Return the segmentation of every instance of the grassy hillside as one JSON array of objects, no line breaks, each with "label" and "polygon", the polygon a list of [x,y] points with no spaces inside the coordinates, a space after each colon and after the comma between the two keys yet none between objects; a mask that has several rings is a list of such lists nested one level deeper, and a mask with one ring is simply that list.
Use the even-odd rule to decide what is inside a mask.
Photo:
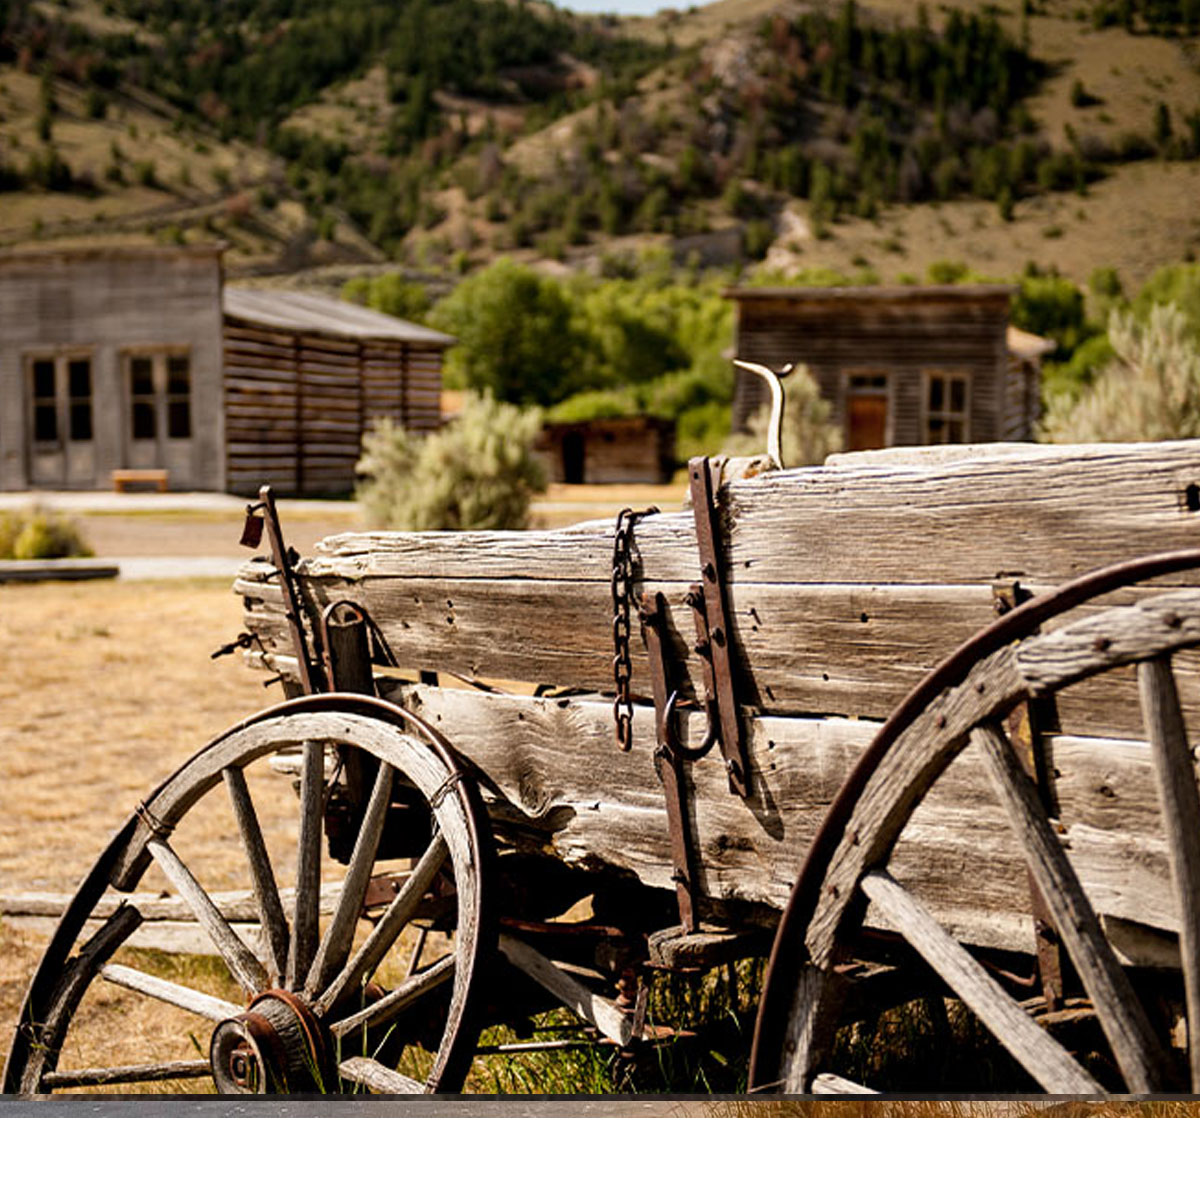
[{"label": "grassy hillside", "polygon": [[646,19],[582,19],[542,4],[481,0],[67,0],[0,0],[0,244],[102,237],[229,240],[233,271],[296,271],[318,265],[393,261],[456,272],[503,254],[575,264],[648,243],[669,244],[680,260],[759,263],[781,273],[821,266],[888,280],[923,275],[930,262],[951,257],[993,274],[1013,274],[1032,259],[1083,279],[1097,265],[1116,265],[1130,282],[1200,249],[1200,221],[1191,198],[1200,192],[1200,0],[1055,0],[920,7],[901,0],[823,6],[734,0]]}]

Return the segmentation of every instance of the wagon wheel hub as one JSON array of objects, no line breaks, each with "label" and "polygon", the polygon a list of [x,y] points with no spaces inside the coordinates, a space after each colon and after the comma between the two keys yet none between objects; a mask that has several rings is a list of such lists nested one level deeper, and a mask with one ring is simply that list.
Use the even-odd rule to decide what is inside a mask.
[{"label": "wagon wheel hub", "polygon": [[282,990],[272,990],[256,997],[245,1011],[222,1021],[215,1027],[210,1044],[210,1061],[218,1093],[235,1095],[322,1092],[337,1088],[329,1074],[330,1055],[320,1023],[300,997]]}]

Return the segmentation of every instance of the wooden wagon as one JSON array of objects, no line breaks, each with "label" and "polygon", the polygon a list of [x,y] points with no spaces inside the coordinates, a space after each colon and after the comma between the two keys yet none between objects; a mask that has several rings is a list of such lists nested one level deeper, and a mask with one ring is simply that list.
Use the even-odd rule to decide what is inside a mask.
[{"label": "wooden wagon", "polygon": [[[969,1090],[1139,1093],[1200,1090],[1200,812],[1188,726],[1199,714],[1200,442],[1135,446],[944,448],[837,456],[820,468],[768,473],[722,486],[713,461],[691,463],[691,506],[548,532],[343,534],[303,561],[288,554],[274,525],[271,551],[241,571],[247,659],[276,673],[292,698],[218,737],[151,793],[105,850],[67,910],[32,982],[6,1066],[5,1091],[26,1093],[201,1078],[224,1092],[454,1090],[468,1077],[482,1026],[565,1005],[611,1046],[634,1047],[674,1036],[647,1016],[647,977],[657,970],[693,971],[771,951],[756,1026],[750,1088],[794,1093],[880,1090],[874,1061],[846,1067],[847,1024],[919,999],[949,997],[996,1041]],[[95,996],[146,996],[197,1018],[199,1057],[186,1061],[72,1059],[72,1040]],[[139,927],[180,911],[197,921],[228,966],[236,1000],[114,960]],[[225,894],[203,880],[186,832],[200,811],[227,822],[246,859],[244,892]],[[283,810],[258,802],[273,783],[284,786]],[[508,1044],[512,1054],[580,1038]],[[249,522],[274,514],[266,495]]]}]

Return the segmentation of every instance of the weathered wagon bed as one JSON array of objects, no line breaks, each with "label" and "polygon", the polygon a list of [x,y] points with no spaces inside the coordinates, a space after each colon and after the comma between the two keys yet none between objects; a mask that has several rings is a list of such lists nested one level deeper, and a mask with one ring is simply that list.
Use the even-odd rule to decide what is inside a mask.
[{"label": "weathered wagon bed", "polygon": [[[1200,527],[1200,444],[1178,443],[1148,447],[1042,448],[1015,446],[838,456],[823,468],[776,473],[732,484],[721,495],[733,638],[755,787],[749,800],[732,794],[716,753],[690,767],[700,889],[708,899],[782,908],[825,809],[881,722],[927,671],[996,615],[997,597],[1014,581],[1032,596],[1123,558],[1189,546]],[[613,743],[611,699],[572,692],[612,692],[612,527],[607,521],[549,533],[348,534],[328,539],[298,569],[313,612],[338,599],[355,600],[371,613],[404,667],[483,680],[520,680],[566,690],[547,698],[398,682],[383,687],[429,720],[486,774],[495,825],[507,836],[546,846],[568,863],[616,868],[658,888],[673,887],[663,790],[654,766],[654,711],[647,701],[635,707],[633,752],[623,755]],[[1062,736],[1051,740],[1061,818],[1073,861],[1103,915],[1164,930],[1176,929],[1164,843],[1133,673],[1125,670],[1061,699]],[[936,913],[957,935],[982,944],[1032,950],[1033,933],[1024,868],[988,784],[969,757],[955,764],[908,831],[894,871],[936,899]],[[673,651],[700,687],[684,594],[700,573],[693,516],[682,511],[642,517],[634,531],[642,589],[666,594],[676,623]],[[294,673],[289,631],[271,568],[250,564],[237,583],[267,666]],[[1122,952],[1159,961],[1170,948],[1123,928]],[[1187,715],[1198,714],[1195,662],[1185,660],[1178,671]],[[645,649],[635,634],[633,680],[644,699],[651,689]]]},{"label": "weathered wagon bed", "polygon": [[[712,462],[691,463],[691,506],[550,532],[341,534],[295,562],[272,524],[272,553],[240,571],[249,661],[280,676],[291,700],[226,731],[154,790],[115,838],[67,909],[29,993],[6,1069],[5,1089],[25,1092],[203,1077],[225,1092],[292,1090],[313,1083],[409,1092],[461,1087],[482,1025],[566,1004],[617,1046],[671,1035],[646,1023],[646,969],[702,967],[775,943],[759,1012],[750,1082],[760,1089],[862,1091],[865,1084],[830,1074],[838,1025],[916,996],[958,995],[1035,1087],[1058,1093],[1200,1088],[1200,945],[1200,808],[1188,725],[1200,718],[1200,441],[1129,446],[936,448],[837,456],[821,468],[776,472],[716,487]],[[66,1032],[92,984],[139,994],[215,1023],[207,1060],[100,1067],[71,1060]],[[165,983],[118,958],[144,920],[192,913],[246,998],[243,1005]],[[209,797],[226,797],[246,852],[248,890],[220,898],[192,874],[179,825]],[[257,816],[259,790],[295,784],[294,872],[281,890]],[[266,493],[248,524],[275,512]]]}]

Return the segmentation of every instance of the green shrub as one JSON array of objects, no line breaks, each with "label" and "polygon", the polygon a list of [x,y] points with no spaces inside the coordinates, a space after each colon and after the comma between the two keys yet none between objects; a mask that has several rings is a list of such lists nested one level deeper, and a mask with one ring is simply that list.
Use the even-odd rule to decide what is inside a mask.
[{"label": "green shrub", "polygon": [[357,494],[369,521],[384,528],[419,530],[507,529],[525,527],[532,495],[545,487],[545,471],[532,449],[542,421],[537,410],[521,410],[488,398],[468,398],[460,416],[438,432],[418,439],[385,419],[364,437],[364,452],[357,469],[363,480]]},{"label": "green shrub", "polygon": [[21,514],[3,514],[0,518],[0,559],[12,559],[23,560],[93,556],[93,551],[83,538],[73,521],[66,517],[48,510],[36,508]]},{"label": "green shrub", "polygon": [[1200,347],[1189,333],[1184,315],[1173,305],[1155,305],[1144,322],[1128,311],[1115,310],[1110,317],[1108,337],[1116,358],[1077,401],[1068,394],[1047,397],[1046,413],[1039,433],[1040,440],[1056,443],[1161,440],[1200,437]]}]

